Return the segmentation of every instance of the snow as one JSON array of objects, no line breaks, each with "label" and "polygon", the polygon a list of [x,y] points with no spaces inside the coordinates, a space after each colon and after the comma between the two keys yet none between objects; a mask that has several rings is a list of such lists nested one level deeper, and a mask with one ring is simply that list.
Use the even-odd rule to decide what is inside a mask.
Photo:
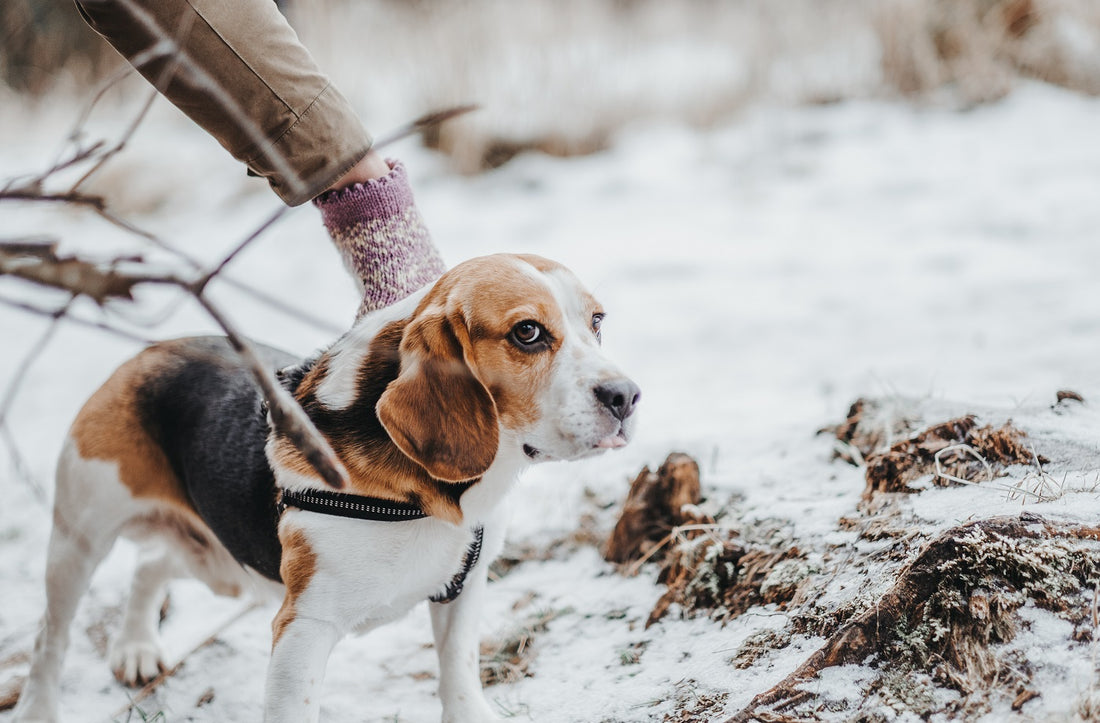
[{"label": "snow", "polygon": [[[1056,464],[1046,470],[1060,486],[1041,503],[988,486],[926,489],[903,503],[934,532],[964,520],[1022,511],[1092,522],[1100,515],[1100,417],[1091,401],[1100,398],[1100,317],[1097,313],[1100,101],[1039,85],[1022,85],[1003,101],[966,112],[870,100],[807,108],[759,107],[727,126],[704,132],[669,124],[638,125],[619,132],[608,151],[582,158],[557,159],[531,154],[475,178],[453,174],[441,157],[407,143],[396,151],[409,166],[420,205],[449,261],[500,251],[533,252],[559,259],[577,271],[608,309],[604,344],[643,388],[640,431],[631,447],[590,462],[534,467],[513,494],[512,544],[541,548],[569,535],[588,514],[605,534],[637,470],[681,449],[700,460],[707,497],[720,504],[732,499],[738,522],[768,521],[807,552],[838,544],[868,549],[837,521],[855,510],[864,486],[861,470],[830,460],[831,442],[814,431],[841,418],[858,395],[911,399],[931,419],[975,412],[984,424],[1014,420]],[[644,622],[662,591],[649,567],[633,578],[621,576],[590,547],[564,547],[549,560],[525,562],[492,585],[483,625],[486,638],[505,633],[539,609],[560,613],[533,640],[532,677],[486,689],[503,716],[538,721],[651,721],[709,692],[729,694],[713,715],[735,712],[799,665],[823,641],[799,636],[742,670],[728,662],[751,634],[784,625],[782,610],[757,608],[725,625],[671,615],[647,630]],[[52,466],[68,423],[84,399],[137,344],[64,323],[18,387],[9,423],[26,471],[5,450],[0,461],[0,663],[0,679],[22,672],[40,612]],[[273,196],[172,111],[159,103],[104,182],[130,218],[208,263],[217,259],[279,207]],[[296,209],[231,266],[230,274],[327,320],[325,326],[288,318],[219,281],[214,295],[252,337],[306,355],[350,322],[357,299],[312,209]],[[330,662],[323,711],[328,720],[419,721],[438,717],[430,628],[423,606],[392,626],[340,644]],[[250,610],[186,663],[142,708],[176,721],[256,719],[274,607]],[[129,692],[114,682],[103,658],[101,620],[110,633],[126,594],[134,550],[121,543],[97,574],[79,613],[64,675],[62,709],[68,720],[105,720],[126,706]],[[1033,717],[1070,715],[1072,702],[1096,685],[1096,647],[1069,644],[1063,623],[1042,610],[1027,609],[1028,626],[1014,642],[1051,687],[1024,708]],[[138,249],[167,265],[172,260],[83,212],[0,205],[2,235],[56,233],[65,247],[106,257]],[[30,106],[0,105],[0,128],[17,141],[0,147],[0,176],[38,171],[56,151],[74,114],[71,100]],[[241,609],[242,602],[217,598],[195,583],[179,582],[165,626],[166,646],[173,660]],[[149,290],[139,309],[119,310],[139,335],[159,338],[215,330],[199,310],[163,290]],[[47,326],[43,319],[0,305],[0,378],[11,381]],[[859,699],[869,668],[832,668],[807,686],[837,700]],[[824,596],[872,595],[890,580],[840,576]],[[0,279],[0,297],[52,298],[9,279]],[[114,137],[128,116],[120,109],[97,119],[97,130]],[[1057,389],[1082,393],[1087,404],[1052,410]],[[1036,484],[1027,468],[1013,468],[1004,484]],[[78,302],[78,314],[97,319],[99,310]],[[212,702],[195,705],[212,688]]]}]

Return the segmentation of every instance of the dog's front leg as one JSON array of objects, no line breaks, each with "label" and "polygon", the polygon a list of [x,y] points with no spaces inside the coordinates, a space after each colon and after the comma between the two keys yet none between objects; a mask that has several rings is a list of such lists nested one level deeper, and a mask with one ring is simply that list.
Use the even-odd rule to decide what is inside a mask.
[{"label": "dog's front leg", "polygon": [[499,719],[483,696],[479,666],[479,619],[486,586],[487,562],[484,558],[470,573],[462,592],[457,599],[449,603],[430,603],[431,619],[440,668],[439,694],[443,709],[442,723],[482,723]]},{"label": "dog's front leg", "polygon": [[328,659],[335,644],[341,636],[333,624],[310,618],[296,617],[288,622],[284,619],[282,610],[275,624],[282,627],[273,646],[267,677],[265,693],[264,723],[315,723],[319,719],[321,691]]}]

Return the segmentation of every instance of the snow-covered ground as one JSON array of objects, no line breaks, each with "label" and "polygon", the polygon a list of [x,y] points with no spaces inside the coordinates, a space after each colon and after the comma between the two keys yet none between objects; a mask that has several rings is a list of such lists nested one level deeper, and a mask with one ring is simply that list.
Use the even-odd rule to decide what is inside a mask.
[{"label": "snow-covered ground", "polygon": [[[643,465],[656,466],[674,449],[700,460],[706,496],[720,503],[734,498],[737,521],[770,519],[805,550],[857,542],[837,521],[854,512],[864,485],[861,470],[830,460],[831,442],[814,431],[840,420],[857,395],[914,397],[934,409],[978,413],[989,423],[1011,418],[1043,446],[1067,450],[1051,473],[1066,482],[1057,499],[1035,506],[988,488],[931,489],[904,502],[933,532],[963,520],[1035,507],[1045,514],[1100,520],[1100,419],[1093,402],[1100,397],[1100,243],[1100,100],[1026,84],[998,103],[966,112],[869,101],[799,109],[757,108],[725,127],[703,133],[671,125],[628,127],[605,153],[568,160],[529,155],[476,178],[451,174],[444,160],[407,142],[395,151],[409,165],[421,208],[450,262],[497,251],[533,252],[560,260],[576,270],[608,308],[604,344],[643,388],[640,431],[631,447],[591,462],[533,468],[513,495],[512,543],[537,550],[569,535],[588,514],[605,534],[632,478]],[[643,623],[662,592],[652,569],[624,578],[591,547],[566,548],[548,560],[524,562],[493,585],[482,625],[486,637],[502,636],[538,613],[557,614],[534,638],[530,677],[486,690],[503,716],[535,721],[652,721],[718,693],[727,697],[697,720],[721,720],[793,670],[822,640],[802,637],[741,670],[729,662],[749,635],[784,624],[782,611],[756,609],[726,625],[671,615],[647,630]],[[5,450],[0,458],[0,680],[22,673],[43,602],[44,549],[51,515],[34,483],[50,496],[52,465],[69,421],[88,395],[137,344],[64,323],[20,383],[8,420],[24,469]],[[277,207],[274,197],[170,109],[160,104],[103,180],[126,217],[210,262],[226,252]],[[230,274],[332,322],[329,330],[289,318],[220,283],[215,293],[241,328],[257,339],[306,355],[350,323],[356,296],[310,207],[293,212],[231,266]],[[427,614],[423,606],[390,627],[340,644],[330,662],[323,709],[328,720],[425,721],[439,716]],[[141,707],[173,721],[255,721],[261,699],[272,606],[250,611],[197,653]],[[64,676],[62,709],[67,720],[109,720],[129,702],[104,662],[104,646],[126,594],[133,551],[121,543],[97,575],[79,613]],[[0,107],[0,177],[38,171],[51,160],[75,112],[70,104]],[[0,207],[0,237],[57,234],[68,249],[108,256],[145,247],[88,213],[5,204]],[[1036,622],[1018,642],[1037,661],[1057,662],[1059,691],[1027,703],[1026,715],[1067,717],[1077,695],[1099,686],[1094,649],[1062,646],[1064,631],[1035,612]],[[181,655],[242,606],[183,581],[175,586],[164,630],[169,657]],[[200,311],[156,289],[125,313],[137,333],[158,338],[215,330]],[[0,378],[7,384],[47,327],[45,320],[0,305]],[[832,669],[810,686],[824,697],[857,696],[867,669]],[[1049,409],[1057,389],[1083,394],[1087,403],[1059,416]],[[116,136],[126,115],[106,113],[98,128]],[[23,285],[1,279],[4,298],[32,295]],[[883,583],[856,577],[847,582],[857,588]],[[90,319],[99,312],[81,303],[76,311]]]}]

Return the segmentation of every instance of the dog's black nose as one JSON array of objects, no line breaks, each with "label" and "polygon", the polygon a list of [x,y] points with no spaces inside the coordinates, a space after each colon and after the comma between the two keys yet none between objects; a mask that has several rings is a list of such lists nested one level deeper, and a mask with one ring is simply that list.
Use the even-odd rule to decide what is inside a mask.
[{"label": "dog's black nose", "polygon": [[599,402],[609,410],[619,421],[624,421],[632,414],[640,396],[640,388],[630,380],[626,378],[602,383],[595,388],[595,395]]}]

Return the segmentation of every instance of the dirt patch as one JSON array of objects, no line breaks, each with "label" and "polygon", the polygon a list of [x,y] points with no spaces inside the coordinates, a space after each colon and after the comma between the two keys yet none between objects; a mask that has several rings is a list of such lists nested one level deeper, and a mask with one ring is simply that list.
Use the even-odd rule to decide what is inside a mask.
[{"label": "dirt patch", "polygon": [[1062,404],[1070,402],[1084,403],[1084,399],[1082,395],[1072,390],[1059,390],[1056,394],[1056,404]]},{"label": "dirt patch", "polygon": [[772,651],[787,647],[791,642],[792,638],[791,631],[784,629],[768,629],[756,632],[745,640],[729,662],[737,669],[749,669],[762,657]]},{"label": "dirt patch", "polygon": [[[1029,513],[1016,517],[987,519],[948,530],[931,541],[898,575],[896,584],[870,608],[835,631],[826,643],[785,680],[757,698],[732,721],[760,719],[770,711],[803,719],[798,704],[806,698],[803,685],[826,667],[869,662],[883,673],[877,684],[880,694],[927,701],[923,708],[908,708],[918,715],[976,716],[988,711],[990,691],[1000,691],[1011,703],[1023,706],[1033,691],[1027,661],[999,654],[995,644],[1012,640],[1018,626],[1016,611],[1028,601],[1078,626],[1087,626],[1090,604],[1100,583],[1100,551],[1094,529],[1057,524]],[[959,695],[944,707],[909,684],[926,675],[929,683],[956,691]]]},{"label": "dirt patch", "polygon": [[678,684],[675,698],[676,710],[664,716],[661,723],[710,723],[716,720],[715,716],[723,710],[729,694],[723,691],[699,691],[697,682],[693,680],[686,680]]},{"label": "dirt patch", "polygon": [[838,441],[836,457],[857,465],[864,465],[867,485],[864,494],[865,500],[876,493],[913,492],[910,484],[927,475],[934,475],[935,484],[948,485],[966,481],[975,482],[986,481],[998,475],[1009,465],[1048,465],[1049,459],[1034,453],[1025,433],[1009,421],[999,427],[979,426],[976,416],[969,415],[934,424],[914,433],[911,429],[913,422],[890,414],[882,404],[860,398],[851,407],[845,422],[822,431],[832,433]]},{"label": "dirt patch", "polygon": [[1025,441],[1026,435],[1009,421],[1000,427],[978,427],[975,417],[968,416],[937,424],[914,436],[896,443],[884,453],[872,456],[867,460],[865,497],[877,492],[907,492],[910,482],[932,473],[937,484],[948,485],[960,481],[985,481],[1001,473],[1005,467],[1016,464],[1047,464],[1050,460],[1040,455],[1036,455]]},{"label": "dirt patch", "polygon": [[790,602],[813,571],[796,546],[777,549],[744,546],[734,539],[711,532],[677,544],[665,559],[658,580],[667,586],[666,592],[657,602],[647,621],[647,627],[661,619],[675,606],[687,617],[708,613],[715,620],[725,622],[737,617],[755,605],[774,604],[781,610]]}]

